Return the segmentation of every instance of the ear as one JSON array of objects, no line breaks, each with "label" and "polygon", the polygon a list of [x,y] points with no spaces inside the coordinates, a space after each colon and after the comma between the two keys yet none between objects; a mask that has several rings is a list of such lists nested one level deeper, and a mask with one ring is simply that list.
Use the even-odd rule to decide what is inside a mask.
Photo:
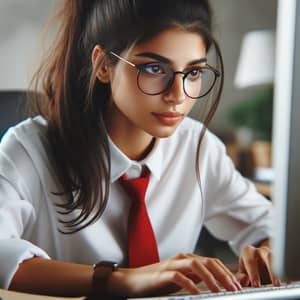
[{"label": "ear", "polygon": [[97,77],[101,82],[105,83],[109,83],[110,81],[109,67],[108,64],[107,60],[105,57],[106,54],[102,47],[101,47],[98,45],[96,45],[93,50],[92,53],[92,61],[93,69],[96,69],[96,73]]}]

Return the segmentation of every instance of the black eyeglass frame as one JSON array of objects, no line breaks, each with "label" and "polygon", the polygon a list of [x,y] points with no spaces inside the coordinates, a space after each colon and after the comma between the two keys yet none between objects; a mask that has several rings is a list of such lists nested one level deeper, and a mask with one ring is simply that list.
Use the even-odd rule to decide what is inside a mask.
[{"label": "black eyeglass frame", "polygon": [[[221,76],[221,73],[216,69],[210,65],[206,63],[204,67],[200,68],[203,69],[208,69],[208,70],[213,72],[214,76],[213,82],[211,86],[206,93],[202,95],[197,97],[193,97],[188,94],[185,89],[184,79],[192,72],[192,70],[187,72],[179,71],[175,71],[170,67],[173,73],[166,86],[162,91],[155,93],[149,93],[144,91],[141,87],[139,83],[139,77],[144,68],[152,64],[152,62],[148,63],[140,64],[135,64],[120,56],[112,51],[108,53],[110,54],[122,61],[133,67],[137,70],[137,85],[141,92],[147,95],[153,96],[165,93],[167,91],[171,88],[174,82],[176,74],[182,74],[183,86],[184,93],[190,98],[193,99],[199,99],[204,97],[211,92],[217,80],[217,78]],[[202,62],[206,62],[206,58],[204,58]],[[153,64],[155,63],[154,61]]]}]

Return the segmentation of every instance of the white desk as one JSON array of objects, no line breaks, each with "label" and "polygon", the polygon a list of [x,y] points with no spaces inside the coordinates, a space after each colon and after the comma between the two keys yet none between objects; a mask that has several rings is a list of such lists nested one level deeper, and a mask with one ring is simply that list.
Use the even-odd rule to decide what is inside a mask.
[{"label": "white desk", "polygon": [[82,300],[85,298],[71,298],[57,297],[53,297],[38,295],[29,294],[16,292],[0,289],[0,296],[2,299],[3,300]]}]

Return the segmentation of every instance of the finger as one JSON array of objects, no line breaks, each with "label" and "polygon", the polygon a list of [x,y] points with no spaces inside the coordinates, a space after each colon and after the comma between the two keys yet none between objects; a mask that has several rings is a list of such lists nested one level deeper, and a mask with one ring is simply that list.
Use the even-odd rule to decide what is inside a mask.
[{"label": "finger", "polygon": [[[197,276],[189,270],[185,270],[187,271],[185,273],[183,269],[181,269],[182,272],[195,283],[198,283],[203,280]],[[174,258],[183,260],[181,259],[191,258],[198,259],[199,257],[199,256],[192,253],[187,253],[183,254],[177,254]]]},{"label": "finger", "polygon": [[[221,280],[217,280],[221,283],[226,282],[224,287],[233,290],[241,289],[242,288],[240,284],[237,280],[234,275],[219,259],[209,258],[204,258],[194,254],[188,253],[189,254],[184,254],[183,258],[190,258],[195,259],[202,264],[204,263],[209,271],[211,273],[212,273],[215,278]],[[214,275],[219,275],[219,277],[218,278]],[[216,264],[216,267],[213,266]],[[216,274],[213,273],[216,272]],[[212,267],[209,266],[211,265]]]},{"label": "finger", "polygon": [[238,270],[237,273],[246,273],[246,271],[243,260],[243,256],[241,256],[239,262],[238,266]]},{"label": "finger", "polygon": [[164,275],[166,283],[171,283],[175,284],[181,288],[181,289],[185,289],[188,292],[192,294],[200,294],[201,291],[195,283],[190,279],[183,274],[177,271],[168,271],[164,273]]},{"label": "finger", "polygon": [[271,264],[271,253],[269,248],[267,247],[262,247],[258,249],[257,254],[259,258],[260,268],[261,278],[267,277],[267,279],[265,278],[267,282],[265,283],[271,283],[275,286],[280,286],[281,284],[280,280],[277,279],[274,275],[272,271]]},{"label": "finger", "polygon": [[[238,290],[239,284],[233,275],[225,266],[223,267],[220,266],[221,262],[218,264],[215,259],[204,258],[196,255],[190,254],[184,254],[186,255],[177,256],[168,261],[168,265],[164,265],[166,269],[179,271],[186,276],[198,281],[203,280],[206,285],[211,291],[216,292],[222,291],[218,285],[218,281],[223,285],[225,289],[232,291]],[[193,274],[193,276],[189,275]]]},{"label": "finger", "polygon": [[235,275],[235,276],[240,283],[242,287],[248,287],[250,283],[250,282],[249,278],[247,274],[243,272],[237,272]]},{"label": "finger", "polygon": [[193,260],[193,264],[191,267],[191,268],[193,272],[194,273],[203,280],[209,289],[213,292],[220,292],[221,290],[217,283],[215,276],[208,270],[204,264],[196,260]]},{"label": "finger", "polygon": [[184,257],[194,259],[190,261],[191,263],[191,268],[192,272],[202,279],[206,284],[209,289],[215,292],[221,291],[219,285],[218,287],[217,281],[226,289],[232,291],[236,291],[242,288],[240,284],[232,273],[219,259],[207,258],[200,257],[194,254],[186,254]]},{"label": "finger", "polygon": [[257,248],[255,248],[251,246],[247,246],[243,251],[241,261],[242,265],[240,269],[245,269],[245,272],[248,276],[252,287],[259,287],[262,285],[261,284],[258,267],[258,259],[256,253]]},{"label": "finger", "polygon": [[238,280],[242,286],[243,287],[248,287],[250,284],[250,280],[244,265],[243,257],[243,253],[240,258],[238,266],[238,270],[236,274],[235,275]]},{"label": "finger", "polygon": [[190,277],[190,274],[192,274],[201,280],[203,280],[209,289],[214,292],[218,292],[221,291],[217,284],[215,277],[210,273],[204,265],[204,264],[206,260],[201,257],[197,256],[187,255],[178,260],[176,256],[176,259],[171,261],[167,267],[169,269],[179,271],[185,275],[185,276]]},{"label": "finger", "polygon": [[264,285],[265,284],[273,283],[273,276],[270,265],[270,259],[269,255],[270,253],[268,248],[264,247],[257,249],[256,253],[258,260],[258,265],[261,281]]},{"label": "finger", "polygon": [[190,279],[196,284],[200,283],[202,280],[202,279],[197,276],[193,273],[191,272],[192,273],[188,273],[184,275],[186,276]]},{"label": "finger", "polygon": [[257,260],[255,259],[251,260],[250,260],[245,263],[246,273],[248,275],[250,282],[251,286],[255,287],[259,287],[261,286],[261,282],[259,274],[258,265]]},{"label": "finger", "polygon": [[232,273],[218,260],[214,259],[215,260],[208,260],[206,266],[208,269],[225,289],[232,291],[236,291],[242,288]]},{"label": "finger", "polygon": [[274,277],[272,283],[274,286],[279,287],[281,286],[281,282],[278,278]]},{"label": "finger", "polygon": [[223,270],[231,279],[234,284],[235,284],[238,290],[242,289],[242,287],[240,283],[235,276],[231,270],[226,266],[218,259],[216,259],[216,262]]}]

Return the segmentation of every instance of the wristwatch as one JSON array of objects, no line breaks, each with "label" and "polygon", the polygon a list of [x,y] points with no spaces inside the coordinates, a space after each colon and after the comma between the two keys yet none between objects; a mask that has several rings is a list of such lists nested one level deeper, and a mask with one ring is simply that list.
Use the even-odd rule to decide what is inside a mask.
[{"label": "wristwatch", "polygon": [[107,282],[112,272],[116,271],[118,269],[118,265],[116,262],[108,261],[101,261],[93,265],[94,273],[93,271],[92,288],[92,295],[107,295]]}]

